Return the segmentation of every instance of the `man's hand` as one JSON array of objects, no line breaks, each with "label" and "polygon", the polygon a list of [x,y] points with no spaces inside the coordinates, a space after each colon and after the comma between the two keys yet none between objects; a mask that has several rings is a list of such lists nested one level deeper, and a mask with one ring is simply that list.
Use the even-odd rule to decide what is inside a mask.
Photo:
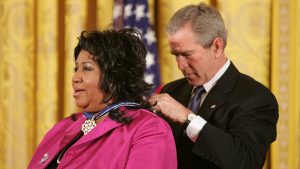
[{"label": "man's hand", "polygon": [[188,114],[192,111],[188,109],[171,97],[170,95],[164,93],[162,94],[153,95],[149,100],[149,103],[153,105],[154,107],[152,108],[156,111],[159,111],[171,120],[179,123],[182,124],[186,121]]}]

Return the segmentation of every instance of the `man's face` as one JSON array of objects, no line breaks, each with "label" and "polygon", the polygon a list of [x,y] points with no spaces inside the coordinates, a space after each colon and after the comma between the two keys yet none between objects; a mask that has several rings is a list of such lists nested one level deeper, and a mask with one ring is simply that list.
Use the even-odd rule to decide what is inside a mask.
[{"label": "man's face", "polygon": [[179,68],[182,72],[185,77],[191,85],[196,86],[202,85],[207,82],[213,77],[216,72],[215,67],[215,63],[214,54],[210,47],[205,49],[200,43],[198,43],[196,38],[193,32],[190,24],[186,24],[177,31],[176,33],[168,35],[168,40],[171,52],[176,58],[177,63]]}]

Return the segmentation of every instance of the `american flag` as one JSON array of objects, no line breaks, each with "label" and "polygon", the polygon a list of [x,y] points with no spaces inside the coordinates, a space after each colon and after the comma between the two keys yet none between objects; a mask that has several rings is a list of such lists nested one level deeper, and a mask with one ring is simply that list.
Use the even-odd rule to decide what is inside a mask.
[{"label": "american flag", "polygon": [[150,83],[155,85],[152,92],[157,92],[159,89],[161,84],[160,77],[160,72],[158,60],[158,56],[156,38],[155,33],[150,24],[148,5],[147,0],[114,0],[114,15],[113,13],[114,20],[114,28],[128,27],[137,29],[142,35],[146,46],[148,50],[146,58],[146,64],[147,64],[145,76],[145,80]]}]

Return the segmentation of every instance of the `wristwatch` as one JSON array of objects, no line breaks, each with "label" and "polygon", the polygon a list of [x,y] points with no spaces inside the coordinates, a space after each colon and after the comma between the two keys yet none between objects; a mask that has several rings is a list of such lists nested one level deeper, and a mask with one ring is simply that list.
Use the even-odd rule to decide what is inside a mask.
[{"label": "wristwatch", "polygon": [[185,131],[188,125],[189,125],[191,121],[188,119],[187,118],[183,124],[183,128]]},{"label": "wristwatch", "polygon": [[183,128],[185,131],[187,127],[190,123],[196,116],[194,113],[189,113],[191,114],[188,114],[187,118],[183,124]]}]

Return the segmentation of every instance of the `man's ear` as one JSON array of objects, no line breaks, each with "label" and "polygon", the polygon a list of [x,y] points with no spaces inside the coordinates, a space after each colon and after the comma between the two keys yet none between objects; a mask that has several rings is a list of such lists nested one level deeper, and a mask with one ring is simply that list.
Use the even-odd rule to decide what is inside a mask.
[{"label": "man's ear", "polygon": [[220,56],[221,53],[223,53],[224,47],[224,43],[222,39],[218,37],[214,39],[211,46],[211,49],[215,56],[216,57]]}]

